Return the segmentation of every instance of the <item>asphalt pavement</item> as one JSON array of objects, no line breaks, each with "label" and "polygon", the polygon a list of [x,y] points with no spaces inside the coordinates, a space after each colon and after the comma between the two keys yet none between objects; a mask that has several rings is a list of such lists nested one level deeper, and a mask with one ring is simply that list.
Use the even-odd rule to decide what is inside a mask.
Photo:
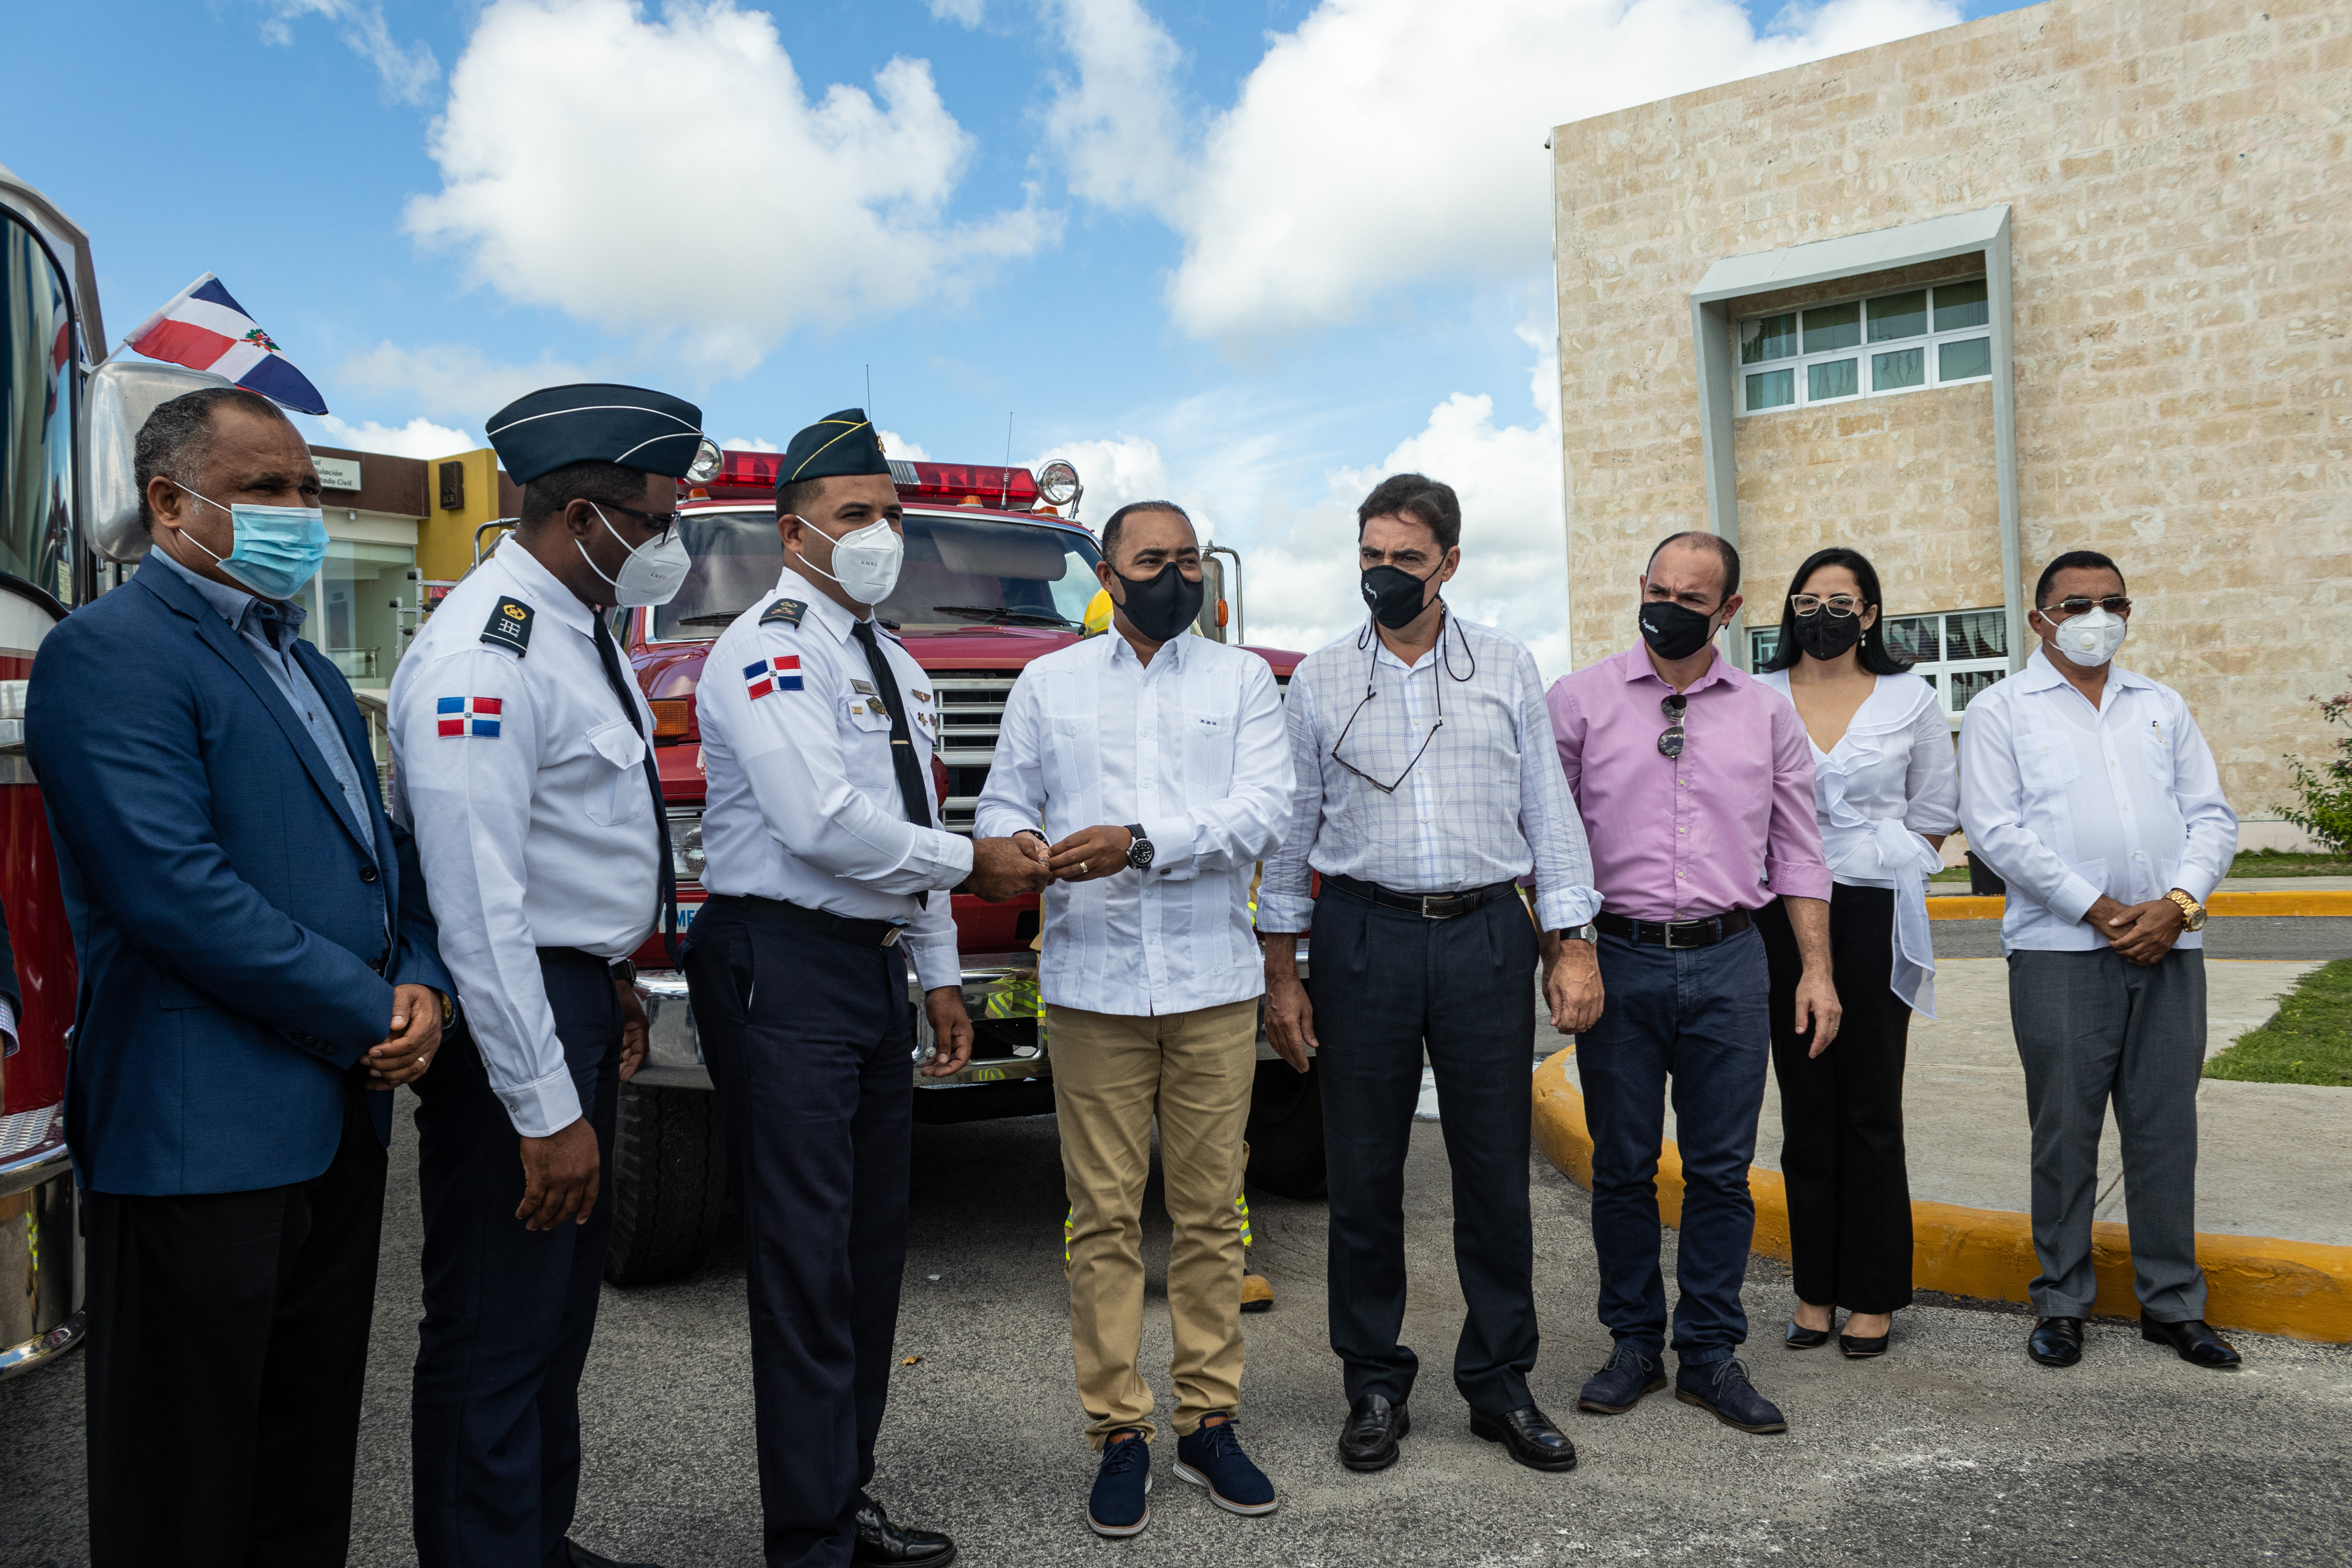
[{"label": "asphalt pavement", "polygon": [[[2211,918],[2205,931],[2204,950],[2210,957],[2237,959],[2336,959],[2352,956],[2352,917],[2238,916]],[[2000,920],[1937,921],[1932,923],[1934,947],[1938,957],[1969,958],[2000,956]]]},{"label": "asphalt pavement", "polygon": [[[1059,1244],[1064,1204],[1052,1118],[1031,1121],[917,1130],[911,1248],[898,1369],[874,1491],[902,1520],[950,1530],[973,1568],[1018,1563],[1507,1564],[1626,1561],[1828,1565],[2341,1563],[2352,1529],[2352,1350],[2238,1335],[2249,1366],[2235,1375],[2196,1371],[2120,1323],[2094,1323],[2081,1366],[2052,1372],[2027,1362],[2021,1313],[1930,1300],[1900,1315],[1894,1351],[1874,1363],[1780,1347],[1786,1271],[1760,1258],[1748,1270],[1749,1366],[1793,1424],[1786,1436],[1747,1436],[1662,1394],[1615,1419],[1577,1414],[1575,1389],[1608,1349],[1596,1320],[1588,1198],[1537,1156],[1532,1170],[1543,1350],[1532,1385],[1580,1447],[1582,1466],[1566,1477],[1524,1471],[1471,1434],[1446,1371],[1462,1310],[1453,1280],[1443,1123],[1417,1123],[1408,1177],[1408,1241],[1415,1286],[1405,1334],[1425,1363],[1402,1462],[1376,1477],[1345,1473],[1332,1457],[1345,1401],[1324,1331],[1323,1207],[1255,1194],[1254,1267],[1275,1281],[1276,1310],[1250,1318],[1242,1432],[1283,1493],[1282,1510],[1256,1521],[1223,1515],[1159,1464],[1151,1528],[1123,1546],[1097,1541],[1081,1521],[1091,1462],[1074,1396]],[[740,1252],[731,1247],[697,1276],[671,1286],[606,1293],[585,1387],[588,1458],[578,1537],[602,1552],[672,1568],[751,1568],[760,1559]],[[361,1451],[353,1564],[410,1564],[406,1390],[417,1300],[414,1132],[401,1115]],[[81,1362],[78,1355],[0,1389],[0,1564],[69,1568],[86,1563],[80,1452]],[[1152,1279],[1143,1365],[1166,1398],[1165,1232],[1155,1181],[1146,1234]]]}]

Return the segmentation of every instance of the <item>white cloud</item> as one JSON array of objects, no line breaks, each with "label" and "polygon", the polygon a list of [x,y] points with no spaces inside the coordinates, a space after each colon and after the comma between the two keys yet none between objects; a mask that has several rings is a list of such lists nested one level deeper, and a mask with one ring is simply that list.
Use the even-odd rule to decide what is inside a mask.
[{"label": "white cloud", "polygon": [[1111,438],[1068,441],[1050,446],[1025,463],[1032,471],[1055,458],[1067,461],[1077,470],[1083,489],[1079,505],[1080,520],[1098,530],[1110,514],[1124,505],[1145,500],[1172,500],[1202,520],[1201,497],[1178,494],[1158,444],[1148,437],[1121,436]]},{"label": "white cloud", "polygon": [[967,28],[978,27],[983,17],[983,0],[927,0],[928,8],[935,19],[954,22]]},{"label": "white cloud", "polygon": [[457,416],[478,426],[492,413],[524,394],[545,386],[625,378],[553,359],[522,365],[496,363],[467,344],[436,344],[409,349],[386,341],[338,366],[333,380],[382,393],[400,393],[432,415]]},{"label": "white cloud", "polygon": [[486,444],[479,436],[436,424],[422,416],[411,418],[405,426],[389,426],[372,420],[355,426],[330,414],[315,421],[321,444],[378,453],[422,458],[445,457],[477,448]]},{"label": "white cloud", "polygon": [[775,453],[782,449],[775,443],[761,437],[740,437],[719,442],[723,450],[737,450],[761,453]]},{"label": "white cloud", "polygon": [[1792,6],[1760,37],[1736,0],[1482,0],[1478,5],[1433,5],[1423,0],[1325,0],[1292,32],[1276,35],[1234,100],[1184,143],[1175,106],[1174,51],[1135,0],[1059,0],[1062,36],[1079,74],[1048,112],[1074,193],[1108,205],[1149,206],[1182,235],[1186,250],[1169,289],[1176,322],[1192,335],[1233,338],[1344,322],[1382,292],[1424,278],[1518,275],[1541,268],[1549,251],[1551,212],[1547,132],[1557,124],[1958,22],[1952,0],[1832,0],[1811,10]]},{"label": "white cloud", "polygon": [[924,447],[887,429],[877,426],[876,434],[883,447],[887,456],[904,461],[929,461],[931,456]]},{"label": "white cloud", "polygon": [[[430,138],[445,188],[410,201],[405,226],[426,242],[463,249],[474,275],[512,300],[550,306],[682,356],[709,374],[747,372],[795,327],[844,322],[964,292],[1002,259],[1028,254],[1055,238],[1058,218],[1031,207],[957,224],[943,216],[974,144],[940,100],[927,62],[893,58],[876,74],[873,93],[838,83],[809,97],[768,16],[720,0],[680,0],[655,19],[626,0],[498,0],[484,14],[452,76],[447,108]],[[680,214],[723,203],[723,222],[681,221]]]},{"label": "white cloud", "polygon": [[322,17],[336,26],[344,43],[376,68],[387,100],[420,104],[441,74],[437,58],[425,43],[404,47],[392,36],[380,4],[362,4],[355,0],[261,0],[269,14],[260,28],[263,41],[284,47],[293,45],[293,23],[306,17]]}]

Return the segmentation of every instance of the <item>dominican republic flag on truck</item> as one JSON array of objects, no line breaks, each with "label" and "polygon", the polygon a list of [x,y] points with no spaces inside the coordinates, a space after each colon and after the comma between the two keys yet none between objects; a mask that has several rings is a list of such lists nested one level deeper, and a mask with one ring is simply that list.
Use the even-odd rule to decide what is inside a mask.
[{"label": "dominican republic flag on truck", "polygon": [[323,416],[328,410],[319,391],[284,355],[274,342],[227,292],[215,276],[208,271],[142,324],[127,338],[125,345],[148,357],[217,374],[289,409]]}]

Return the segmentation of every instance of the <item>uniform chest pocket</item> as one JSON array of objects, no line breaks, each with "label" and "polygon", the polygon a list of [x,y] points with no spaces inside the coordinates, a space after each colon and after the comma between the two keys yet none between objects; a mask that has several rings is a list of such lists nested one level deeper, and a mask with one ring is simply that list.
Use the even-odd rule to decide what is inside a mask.
[{"label": "uniform chest pocket", "polygon": [[650,789],[642,767],[646,752],[645,740],[626,719],[617,719],[590,731],[586,738],[593,752],[592,776],[583,793],[585,812],[591,821],[601,826],[618,826],[640,820],[649,813]]},{"label": "uniform chest pocket", "polygon": [[1230,784],[1234,769],[1235,739],[1238,728],[1236,707],[1199,706],[1188,703],[1185,710],[1183,756],[1185,781],[1188,790],[1208,790],[1221,794]]},{"label": "uniform chest pocket", "polygon": [[878,732],[887,734],[892,727],[892,720],[887,709],[877,702],[860,694],[845,704],[846,722],[855,730],[864,732]]},{"label": "uniform chest pocket", "polygon": [[2028,735],[2019,741],[2018,759],[2021,776],[2027,789],[2041,795],[2060,794],[2081,775],[2081,763],[2074,745],[2064,737]]}]

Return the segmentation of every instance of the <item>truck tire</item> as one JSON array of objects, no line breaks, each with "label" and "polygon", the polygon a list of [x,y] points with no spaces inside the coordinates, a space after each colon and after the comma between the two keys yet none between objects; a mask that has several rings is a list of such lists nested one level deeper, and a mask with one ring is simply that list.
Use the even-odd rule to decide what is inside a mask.
[{"label": "truck tire", "polygon": [[619,1090],[613,1172],[613,1225],[603,1276],[617,1287],[668,1281],[692,1271],[707,1258],[720,1234],[726,1205],[726,1164],[719,1101],[715,1092],[688,1089],[657,1089],[622,1084]]},{"label": "truck tire", "polygon": [[1283,1062],[1276,1060],[1258,1063],[1245,1135],[1250,1151],[1245,1178],[1246,1190],[1296,1199],[1317,1199],[1328,1194],[1328,1180],[1319,1074],[1298,1074]]}]

